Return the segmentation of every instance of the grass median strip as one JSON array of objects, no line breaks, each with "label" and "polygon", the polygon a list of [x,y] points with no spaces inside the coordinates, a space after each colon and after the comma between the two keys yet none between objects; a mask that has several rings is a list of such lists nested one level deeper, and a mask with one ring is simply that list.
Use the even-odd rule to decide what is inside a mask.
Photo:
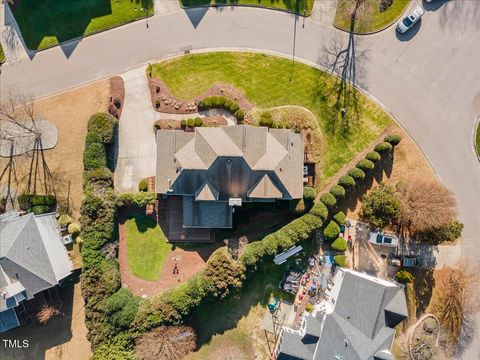
[{"label": "grass median strip", "polygon": [[[382,29],[388,26],[397,20],[400,15],[405,11],[411,0],[393,0],[390,6],[383,11],[381,11],[381,6],[382,0],[365,0],[357,12],[355,27],[354,32],[360,34],[374,32]],[[337,9],[335,15],[334,24],[341,29],[349,32],[351,28],[351,18],[355,1],[349,0],[340,0],[337,5]]]},{"label": "grass median strip", "polygon": [[154,11],[153,0],[84,0],[80,1],[62,0],[22,0],[10,5],[23,37],[28,48],[32,50],[40,50],[75,38],[84,36],[151,15]]},{"label": "grass median strip", "polygon": [[314,3],[314,0],[179,0],[184,7],[190,7],[210,5],[212,6],[219,5],[233,5],[256,6],[275,9],[287,10],[303,15],[310,15],[312,11]]},{"label": "grass median strip", "polygon": [[152,219],[144,215],[138,214],[134,214],[131,218],[126,221],[128,266],[134,275],[140,278],[152,281],[157,280],[160,275],[168,253],[171,249],[171,245],[168,243],[166,238],[158,224]]},{"label": "grass median strip", "polygon": [[322,152],[320,162],[320,185],[324,182],[376,139],[390,123],[390,118],[383,110],[356,90],[352,90],[351,96],[356,99],[357,115],[354,119],[338,119],[338,111],[334,109],[337,98],[338,79],[319,70],[287,59],[252,53],[236,53],[219,52],[191,55],[152,65],[152,76],[160,77],[174,94],[181,98],[190,99],[207,90],[214,84],[220,82],[229,83],[242,90],[250,101],[258,107],[267,108],[285,105],[296,105],[303,106],[313,112],[319,122],[323,135]]}]

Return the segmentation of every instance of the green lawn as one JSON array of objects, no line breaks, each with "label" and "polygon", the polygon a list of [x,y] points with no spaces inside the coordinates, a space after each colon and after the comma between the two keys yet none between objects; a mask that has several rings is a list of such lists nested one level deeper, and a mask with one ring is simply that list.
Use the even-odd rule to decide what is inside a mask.
[{"label": "green lawn", "polygon": [[125,222],[127,238],[127,247],[128,265],[134,275],[140,278],[152,281],[157,280],[160,274],[171,247],[158,224],[153,220],[141,214],[135,214]]},{"label": "green lawn", "polygon": [[477,123],[476,138],[476,150],[478,155],[480,156],[480,122],[478,125]]},{"label": "green lawn", "polygon": [[[412,0],[394,0],[391,6],[384,11],[380,13],[380,6],[381,0],[365,0],[364,8],[359,13],[355,25],[354,33],[367,33],[380,30],[395,22],[404,11],[410,2]],[[351,27],[351,17],[353,1],[344,1],[338,3],[334,24],[338,27],[346,31],[350,31]]]},{"label": "green lawn", "polygon": [[40,50],[74,38],[84,36],[125,23],[145,17],[147,11],[149,15],[154,12],[153,0],[83,0],[79,1],[67,0],[23,0],[15,1],[15,5],[10,5],[23,37],[28,48],[34,50]]},{"label": "green lawn", "polygon": [[203,5],[244,5],[259,6],[269,8],[287,10],[292,11],[303,15],[305,12],[306,7],[306,15],[310,15],[312,11],[314,3],[314,0],[179,0],[182,5],[186,7],[198,6]]},{"label": "green lawn", "polygon": [[389,116],[380,108],[358,92],[353,92],[357,99],[357,111],[347,119],[340,119],[339,112],[334,106],[336,101],[338,79],[311,67],[286,59],[259,54],[247,53],[231,53],[221,52],[191,55],[152,65],[152,75],[162,78],[173,93],[181,98],[190,99],[206,90],[215,83],[220,82],[230,83],[243,90],[249,100],[259,107],[264,108],[285,105],[299,105],[310,109],[316,116],[323,133],[322,155],[319,160],[321,173],[319,180],[320,185],[337,172],[340,168],[351,160],[378,137],[391,121]]}]

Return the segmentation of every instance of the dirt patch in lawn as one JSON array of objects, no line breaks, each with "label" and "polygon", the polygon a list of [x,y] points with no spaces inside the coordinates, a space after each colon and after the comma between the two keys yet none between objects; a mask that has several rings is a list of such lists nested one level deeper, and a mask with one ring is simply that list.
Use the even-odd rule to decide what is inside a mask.
[{"label": "dirt patch in lawn", "polygon": [[[104,80],[93,84],[57,95],[36,101],[34,105],[35,118],[48,120],[56,126],[58,133],[58,142],[54,148],[44,151],[46,162],[52,174],[53,182],[59,204],[63,208],[68,208],[74,218],[78,218],[83,192],[82,186],[83,178],[83,151],[88,119],[94,112],[107,110],[109,99],[109,80]],[[14,186],[20,194],[24,192],[27,187],[31,158],[28,154],[15,157],[17,181]],[[0,157],[0,164],[3,168],[7,159]],[[41,193],[41,187],[37,186],[37,193]]]},{"label": "dirt patch in lawn", "polygon": [[[175,243],[167,256],[159,278],[155,281],[150,281],[138,278],[133,274],[128,265],[127,244],[127,233],[125,223],[132,211],[137,211],[135,210],[126,209],[121,211],[119,222],[119,256],[118,256],[121,272],[122,286],[127,287],[136,295],[141,296],[145,295],[149,297],[156,295],[168,289],[185,282],[204,268],[206,262],[212,253],[222,245],[222,243],[210,243],[206,244],[186,243]],[[174,273],[175,266],[178,271]]]}]

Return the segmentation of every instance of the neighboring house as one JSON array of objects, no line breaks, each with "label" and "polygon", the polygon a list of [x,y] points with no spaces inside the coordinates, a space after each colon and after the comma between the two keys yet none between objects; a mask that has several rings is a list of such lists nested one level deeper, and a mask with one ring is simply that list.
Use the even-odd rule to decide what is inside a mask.
[{"label": "neighboring house", "polygon": [[20,217],[15,213],[0,219],[0,333],[21,325],[21,318],[18,312],[27,311],[26,303],[38,296],[43,297],[43,292],[58,285],[71,274],[72,265],[65,247],[63,246],[55,218],[50,214],[36,216],[31,213]]},{"label": "neighboring house", "polygon": [[408,317],[405,296],[403,287],[396,283],[376,278],[362,273],[340,268],[335,275],[333,286],[327,293],[327,300],[318,306],[319,310],[314,316],[310,315],[306,316],[299,332],[285,327],[280,336],[275,353],[277,360],[394,360],[391,348],[395,334],[395,327]]},{"label": "neighboring house", "polygon": [[157,148],[156,193],[170,196],[181,196],[183,205],[183,226],[187,228],[232,228],[233,206],[241,206],[244,202],[273,201],[280,199],[300,199],[303,195],[303,163],[304,151],[303,136],[288,129],[269,129],[265,127],[256,127],[244,125],[222,127],[196,128],[194,132],[189,132],[170,130],[160,130],[156,132]]}]

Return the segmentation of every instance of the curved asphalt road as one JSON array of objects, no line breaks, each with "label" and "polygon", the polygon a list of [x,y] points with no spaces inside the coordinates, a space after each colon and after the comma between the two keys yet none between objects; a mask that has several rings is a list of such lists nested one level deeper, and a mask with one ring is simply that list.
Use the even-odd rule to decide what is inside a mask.
[{"label": "curved asphalt road", "polygon": [[[434,0],[433,5],[424,4],[427,11],[419,25],[404,37],[397,36],[393,27],[374,35],[361,37],[356,48],[365,54],[358,62],[358,76],[361,86],[382,103],[418,143],[437,172],[442,182],[456,193],[459,205],[460,217],[465,226],[462,247],[463,254],[470,263],[480,262],[480,166],[472,148],[474,123],[480,114],[480,0]],[[331,21],[318,14],[304,21],[292,15],[274,11],[244,8],[178,10],[150,18],[148,29],[144,20],[39,53],[31,59],[25,58],[4,65],[0,77],[0,90],[14,89],[21,93],[31,92],[38,98],[112,75],[143,64],[188,50],[207,50],[213,48],[239,48],[265,50],[291,56],[295,47],[295,59],[319,65],[325,57],[325,47],[330,48],[333,44],[346,41],[347,35],[332,28]],[[477,358],[480,340],[479,336],[475,349],[471,348],[466,358]],[[412,6],[421,1],[414,0]]]}]

